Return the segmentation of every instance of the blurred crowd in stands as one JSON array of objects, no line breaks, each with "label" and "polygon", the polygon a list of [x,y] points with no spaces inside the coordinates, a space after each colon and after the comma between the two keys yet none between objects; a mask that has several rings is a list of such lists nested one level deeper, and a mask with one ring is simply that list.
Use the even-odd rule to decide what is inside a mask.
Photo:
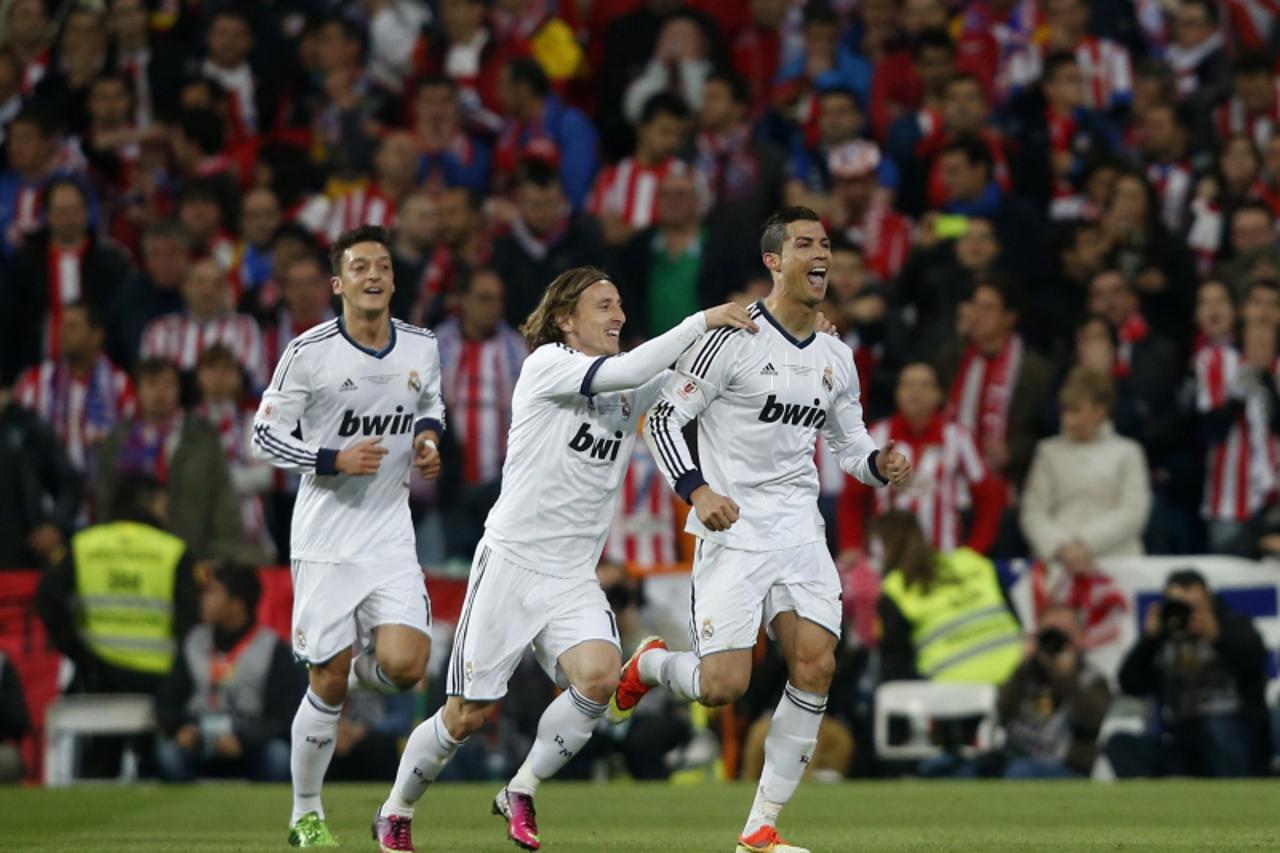
[{"label": "blurred crowd in stands", "polygon": [[[1248,717],[1247,757],[1263,750],[1265,654],[1212,596],[1213,578],[1171,577],[1174,598],[1193,598],[1180,653],[1158,651],[1171,626],[1158,612],[1113,685],[1085,675],[1083,657],[1111,590],[1100,559],[1147,554],[1280,555],[1280,243],[1280,25],[1268,0],[384,0],[0,0],[0,567],[50,570],[40,607],[61,650],[82,666],[101,648],[78,638],[74,565],[78,532],[125,520],[166,530],[185,546],[172,596],[170,664],[147,674],[164,735],[158,771],[181,780],[217,767],[278,779],[291,685],[282,651],[252,623],[258,591],[227,566],[286,564],[295,478],[253,460],[246,449],[256,399],[289,339],[334,315],[325,245],[357,223],[385,225],[393,235],[396,316],[436,330],[450,420],[442,481],[412,490],[424,566],[466,565],[499,489],[512,388],[528,349],[516,330],[555,274],[584,263],[609,269],[623,293],[630,343],[663,331],[700,306],[763,297],[770,284],[757,252],[759,223],[782,203],[818,210],[832,237],[827,315],[853,350],[868,422],[878,441],[895,439],[917,469],[910,488],[871,490],[845,476],[820,445],[821,507],[845,579],[848,661],[834,771],[845,774],[864,755],[867,677],[927,677],[917,620],[940,618],[926,601],[949,582],[988,584],[987,557],[1042,560],[1048,621],[1063,637],[1004,656],[982,678],[1007,685],[1000,706],[1022,751],[998,760],[999,772],[1031,776],[1051,751],[1059,769],[1085,773],[1111,690],[1161,698],[1167,741],[1189,717]],[[680,534],[683,514],[642,446],[631,464],[601,575],[619,612],[644,613],[678,641],[689,551]],[[645,714],[617,741],[635,775],[666,776],[670,748],[700,749],[704,719]],[[371,745],[350,771],[388,779],[396,740],[418,709],[377,699],[337,752]],[[213,686],[197,659],[250,658],[252,723],[202,718]],[[1242,772],[1248,761],[1170,756],[1135,740],[1112,761],[1127,772]],[[493,773],[495,747],[518,756],[537,712],[511,707],[478,757],[455,772]],[[742,711],[751,718],[772,705],[767,659]],[[28,722],[0,695],[0,738],[21,735]],[[1194,658],[1199,682],[1160,676]],[[990,627],[1005,646],[1017,624]],[[990,772],[984,762],[938,772]],[[13,682],[0,657],[0,694]]]}]

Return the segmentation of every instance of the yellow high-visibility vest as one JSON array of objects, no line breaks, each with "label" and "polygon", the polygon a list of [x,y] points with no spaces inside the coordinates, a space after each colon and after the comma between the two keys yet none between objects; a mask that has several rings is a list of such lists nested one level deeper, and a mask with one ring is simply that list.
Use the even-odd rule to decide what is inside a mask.
[{"label": "yellow high-visibility vest", "polygon": [[176,645],[173,635],[174,597],[178,566],[186,546],[177,536],[137,522],[117,522],[90,527],[72,537],[80,629],[86,645],[102,660],[117,667],[164,676],[172,667]]},{"label": "yellow high-visibility vest", "polygon": [[927,595],[919,584],[906,587],[901,571],[894,570],[884,579],[882,590],[897,606],[911,627],[911,638],[916,654],[916,669],[923,678],[936,681],[1001,684],[1010,676],[1021,660],[1021,642],[1019,626],[1005,604],[994,565],[981,555],[966,548],[939,555],[939,574]]}]

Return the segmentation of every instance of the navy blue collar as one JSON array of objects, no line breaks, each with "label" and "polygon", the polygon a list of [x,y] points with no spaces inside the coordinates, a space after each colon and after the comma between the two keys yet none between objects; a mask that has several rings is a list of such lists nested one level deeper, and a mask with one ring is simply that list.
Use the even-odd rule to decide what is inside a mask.
[{"label": "navy blue collar", "polygon": [[363,346],[351,337],[345,326],[344,318],[340,315],[337,319],[337,326],[342,336],[353,346],[362,352],[375,358],[382,359],[392,351],[396,344],[397,336],[395,324],[389,321],[390,331],[389,341],[385,348],[379,351]]},{"label": "navy blue collar", "polygon": [[802,349],[806,347],[814,341],[816,337],[816,332],[812,332],[806,339],[800,340],[796,338],[778,322],[768,310],[764,303],[763,298],[756,303],[759,307],[762,315],[787,341],[798,348]]}]

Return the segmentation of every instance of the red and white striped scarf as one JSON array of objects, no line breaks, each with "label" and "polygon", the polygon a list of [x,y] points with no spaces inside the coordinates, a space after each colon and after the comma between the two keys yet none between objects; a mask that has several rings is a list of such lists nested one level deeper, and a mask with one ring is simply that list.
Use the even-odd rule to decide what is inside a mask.
[{"label": "red and white striped scarf", "polygon": [[47,359],[56,358],[59,352],[58,336],[65,306],[80,300],[83,293],[82,275],[83,262],[88,246],[88,240],[83,240],[75,247],[68,249],[50,241],[47,254],[48,308],[45,319],[43,357]]},{"label": "red and white striped scarf", "polygon": [[957,422],[972,433],[980,447],[989,441],[1006,441],[1008,431],[1008,415],[1023,359],[1024,347],[1020,337],[1014,334],[997,354],[989,356],[982,353],[972,343],[967,349],[960,369],[953,382],[946,410],[946,419]]},{"label": "red and white striped scarf", "polygon": [[588,208],[593,215],[617,217],[636,229],[644,228],[656,221],[659,185],[675,163],[680,162],[673,157],[655,166],[645,166],[638,163],[634,157],[628,157],[605,170],[597,180]]}]

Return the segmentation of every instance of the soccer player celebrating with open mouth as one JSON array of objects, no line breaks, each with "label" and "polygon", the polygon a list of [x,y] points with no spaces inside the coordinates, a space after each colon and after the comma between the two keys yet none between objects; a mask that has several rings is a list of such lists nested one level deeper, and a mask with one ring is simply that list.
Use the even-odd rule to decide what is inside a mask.
[{"label": "soccer player celebrating with open mouth", "polygon": [[[768,731],[762,780],[737,847],[738,853],[809,853],[781,839],[776,828],[780,809],[793,795],[813,751],[835,665],[834,653],[841,629],[840,581],[827,547],[818,505],[819,482],[814,460],[817,435],[822,431],[844,471],[871,486],[906,485],[912,472],[908,460],[889,443],[877,450],[864,423],[851,350],[834,336],[814,334],[815,317],[826,292],[830,242],[818,215],[804,207],[779,210],[765,224],[760,248],[774,284],[770,295],[748,310],[763,330],[752,337],[727,329],[710,333],[685,353],[645,426],[645,438],[674,490],[693,507],[686,529],[697,538],[693,575],[693,652],[670,652],[658,637],[643,641],[623,671],[610,718],[625,719],[652,685],[661,685],[680,698],[713,706],[731,703],[744,694],[750,679],[753,649],[762,620],[786,657],[789,679]],[[701,468],[695,466],[680,428],[697,417]]]},{"label": "soccer player celebrating with open mouth", "polygon": [[[361,226],[340,236],[331,249],[332,286],[343,302],[342,316],[303,333],[288,345],[255,415],[252,454],[280,468],[303,475],[291,528],[291,567],[294,590],[293,653],[308,665],[309,685],[292,725],[291,752],[293,807],[288,843],[298,847],[338,847],[327,825],[320,795],[323,779],[334,752],[338,723],[350,682],[384,693],[409,690],[422,678],[429,655],[430,610],[418,561],[406,487],[412,465],[428,480],[441,473],[437,444],[444,427],[439,358],[434,333],[391,318],[389,306],[394,286],[388,237],[381,227]],[[353,644],[358,638],[366,650],[353,659]]]},{"label": "soccer player celebrating with open mouth", "polygon": [[539,783],[555,774],[588,740],[617,685],[621,660],[617,625],[595,574],[636,437],[638,420],[656,400],[673,363],[709,329],[759,330],[742,306],[729,304],[692,315],[670,331],[618,356],[625,317],[617,288],[603,271],[585,266],[562,273],[549,286],[522,330],[533,351],[524,364],[513,392],[511,424],[500,497],[487,518],[485,534],[475,554],[447,674],[448,699],[442,709],[415,729],[408,741],[391,794],[375,816],[374,833],[384,853],[413,851],[410,828],[416,802],[466,739],[482,726],[493,704],[502,698],[525,649],[532,645],[541,666],[565,690],[544,710],[529,757],[493,801],[493,811],[507,821],[509,839],[528,851],[540,849],[533,799]]}]

